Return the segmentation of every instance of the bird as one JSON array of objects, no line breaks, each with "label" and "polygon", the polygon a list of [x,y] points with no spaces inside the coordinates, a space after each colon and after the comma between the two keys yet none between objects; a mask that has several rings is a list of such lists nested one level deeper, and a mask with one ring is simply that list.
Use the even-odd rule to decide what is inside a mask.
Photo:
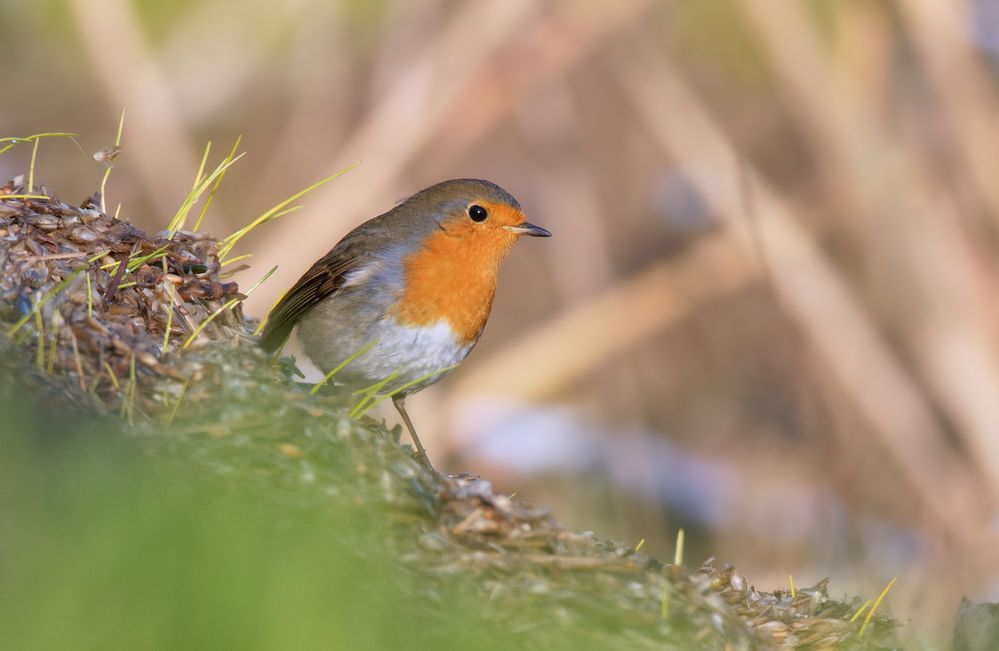
[{"label": "bird", "polygon": [[348,386],[369,387],[384,382],[380,391],[390,396],[415,445],[419,461],[433,471],[433,466],[407,412],[405,398],[443,379],[466,358],[481,337],[492,307],[500,264],[520,236],[551,237],[550,231],[529,222],[514,196],[490,181],[470,178],[446,180],[420,190],[388,211],[357,226],[306,271],[269,312],[259,343],[267,352],[279,352],[295,328],[303,351],[324,374],[336,369],[334,381]]}]

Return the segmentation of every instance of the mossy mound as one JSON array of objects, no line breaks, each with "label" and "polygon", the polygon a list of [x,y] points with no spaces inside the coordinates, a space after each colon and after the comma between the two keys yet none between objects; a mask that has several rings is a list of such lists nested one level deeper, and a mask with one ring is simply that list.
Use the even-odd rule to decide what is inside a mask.
[{"label": "mossy mound", "polygon": [[[294,381],[293,369],[262,354],[240,309],[241,293],[218,260],[219,241],[199,232],[147,233],[101,212],[95,199],[75,208],[45,191],[46,199],[3,198],[3,194],[25,194],[23,183],[11,182],[0,191],[0,315],[8,334],[4,348],[10,376],[39,389],[56,412],[73,404],[87,413],[112,413],[116,428],[163,467],[193,469],[219,491],[247,496],[282,515],[280,525],[321,532],[355,557],[389,559],[392,568],[377,586],[392,595],[402,623],[416,628],[409,639],[441,648],[466,644],[532,648],[801,649],[890,647],[897,624],[887,616],[855,617],[862,599],[831,599],[825,582],[795,593],[758,591],[731,567],[708,562],[695,570],[664,564],[619,543],[566,530],[547,512],[493,492],[489,482],[470,476],[442,476],[426,471],[399,442],[399,432],[369,418],[352,419],[342,397],[325,390],[314,395]],[[361,514],[364,526],[343,513]]]}]

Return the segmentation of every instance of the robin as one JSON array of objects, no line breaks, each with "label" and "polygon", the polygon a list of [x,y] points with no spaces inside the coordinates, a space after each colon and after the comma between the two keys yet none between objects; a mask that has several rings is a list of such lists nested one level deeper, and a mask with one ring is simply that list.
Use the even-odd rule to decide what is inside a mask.
[{"label": "robin", "polygon": [[500,262],[520,236],[550,237],[550,231],[527,222],[518,202],[502,188],[486,180],[460,179],[441,182],[420,191],[386,213],[369,220],[352,230],[300,278],[271,311],[260,343],[266,351],[279,350],[296,326],[303,350],[325,374],[336,368],[336,382],[365,387],[384,381],[383,392],[390,395],[413,440],[422,463],[433,468],[405,408],[406,397],[443,379],[469,354],[482,333],[492,305]]}]

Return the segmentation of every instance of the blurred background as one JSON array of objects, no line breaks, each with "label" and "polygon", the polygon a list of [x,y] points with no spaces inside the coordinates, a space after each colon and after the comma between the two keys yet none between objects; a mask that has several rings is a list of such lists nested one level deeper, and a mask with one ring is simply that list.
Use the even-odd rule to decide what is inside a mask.
[{"label": "blurred background", "polygon": [[[448,1],[10,0],[0,4],[0,46],[7,64],[0,103],[0,136],[24,136],[43,131],[75,131],[83,152],[67,141],[43,141],[35,175],[66,200],[79,201],[97,189],[104,167],[89,154],[113,142],[119,111],[127,106],[123,148],[109,183],[108,205],[149,231],[163,229],[191,187],[206,142],[213,168],[241,134],[244,156],[228,173],[208,215],[207,230],[223,237],[300,189],[359,160],[361,166],[303,199],[304,209],[254,231],[240,246],[250,267],[236,276],[245,284],[280,266],[248,302],[247,313],[262,317],[280,293],[352,227],[438,179],[473,176],[494,180],[519,198],[531,220],[553,231],[552,239],[520,242],[504,268],[491,320],[476,352],[449,379],[409,400],[412,415],[440,468],[480,473],[522,500],[549,507],[569,526],[638,544],[657,557],[670,558],[677,528],[686,529],[688,561],[716,555],[767,588],[833,577],[833,591],[874,595],[895,575],[891,609],[929,639],[946,638],[960,595],[999,601],[999,182],[994,178],[999,160],[999,12],[996,3],[968,1],[783,0]],[[0,156],[0,179],[26,172],[30,146]]]}]

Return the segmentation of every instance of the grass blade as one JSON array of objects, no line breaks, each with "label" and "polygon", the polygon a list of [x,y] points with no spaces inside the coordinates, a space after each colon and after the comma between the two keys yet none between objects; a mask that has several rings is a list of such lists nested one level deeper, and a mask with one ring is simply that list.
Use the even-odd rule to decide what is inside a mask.
[{"label": "grass blade", "polygon": [[89,269],[88,269],[86,274],[87,294],[87,309],[88,317],[93,317],[93,290],[91,276]]},{"label": "grass blade", "polygon": [[[105,196],[107,183],[113,166],[113,162],[108,162],[100,184],[101,212],[106,214],[106,201]],[[121,111],[114,145],[115,149],[120,149],[123,127],[125,116],[125,108],[123,107]]]},{"label": "grass blade", "polygon": [[76,270],[60,282],[53,286],[32,308],[29,312],[24,315],[13,325],[7,331],[8,336],[13,337],[20,329],[30,319],[37,313],[53,298],[70,284],[85,268],[81,268]]},{"label": "grass blade", "polygon": [[170,286],[170,298],[168,306],[168,313],[161,353],[161,357],[166,354],[168,347],[169,339],[172,326],[175,302],[176,290],[171,283]]},{"label": "grass blade", "polygon": [[232,298],[213,312],[203,321],[199,324],[191,334],[187,337],[182,345],[182,349],[186,349],[202,331],[210,323],[223,312],[231,308],[241,301],[237,298]]},{"label": "grass blade", "polygon": [[310,395],[314,395],[340,371],[350,363],[360,356],[365,353],[378,343],[377,339],[363,346],[338,365],[328,373],[324,377],[321,381],[315,384],[310,391]]},{"label": "grass blade", "polygon": [[[428,373],[402,385],[390,394],[382,394],[372,397],[379,391],[390,381],[396,377],[399,373],[395,373],[385,380],[371,387],[361,390],[367,393],[364,399],[351,411],[351,417],[359,418],[364,416],[368,411],[376,406],[392,395],[400,393],[411,387],[437,376],[448,372],[456,368],[459,364],[454,364]],[[371,400],[362,410],[361,405],[365,404],[365,400]],[[373,391],[369,391],[374,387],[378,388]]]},{"label": "grass blade", "polygon": [[180,406],[188,390],[189,380],[182,385],[180,394],[169,415],[165,425],[167,427],[171,426],[178,412]]},{"label": "grass blade", "polygon": [[233,263],[253,257],[253,254],[243,254],[226,260],[220,264],[220,268],[223,268]]},{"label": "grass blade", "polygon": [[192,229],[194,231],[198,230],[209,207],[213,201],[215,195],[224,177],[230,163],[233,161],[238,147],[241,142],[242,135],[239,135],[236,140],[230,153],[222,162],[226,166],[218,176],[212,188]]},{"label": "grass blade", "polygon": [[[168,226],[167,230],[171,236],[184,228],[189,212],[193,206],[212,183],[231,166],[246,154],[242,153],[233,158],[224,160],[215,169],[210,175],[202,178],[203,168],[199,169],[199,173],[194,185]],[[202,161],[204,165],[210,146],[210,142]]]},{"label": "grass blade", "polygon": [[355,162],[347,167],[311,185],[279,203],[255,219],[248,225],[238,230],[222,240],[223,244],[220,248],[218,256],[220,260],[227,256],[238,241],[258,226],[279,216],[287,206],[303,196],[350,171],[357,167],[361,163]]},{"label": "grass blade", "polygon": [[129,366],[129,382],[125,389],[119,414],[119,417],[125,417],[130,425],[134,423],[133,419],[134,415],[134,406],[136,394],[136,377],[135,356],[134,352],[130,355]]},{"label": "grass blade", "polygon": [[43,319],[40,311],[34,311],[35,324],[37,333],[36,356],[36,367],[40,370],[44,369],[45,355],[45,332]]},{"label": "grass blade", "polygon": [[21,143],[34,142],[42,138],[51,137],[62,137],[72,140],[79,148],[79,144],[75,139],[80,134],[64,132],[48,132],[44,133],[40,133],[25,137],[0,137],[0,143],[8,143],[0,149],[0,155],[17,145]]},{"label": "grass blade", "polygon": [[865,612],[870,605],[873,599],[867,599],[858,609],[852,616],[849,621],[854,622],[859,616]]},{"label": "grass blade", "polygon": [[[231,308],[244,299],[234,298],[228,301],[217,309],[202,322],[195,329],[185,340],[182,346],[183,350],[187,348],[207,325],[223,312]],[[247,297],[279,268],[276,266],[269,270],[266,274],[253,284],[245,293]]]},{"label": "grass blade", "polygon": [[33,191],[34,185],[34,173],[36,160],[40,139],[35,139],[33,143],[32,151],[29,168],[28,184],[27,187],[29,193]]},{"label": "grass blade", "polygon": [[859,634],[862,637],[867,627],[873,618],[874,614],[896,581],[897,577],[893,577],[879,595],[869,610],[861,627]]},{"label": "grass blade", "polygon": [[259,336],[265,327],[269,319],[270,315],[279,302],[283,299],[287,291],[280,293],[265,315],[261,320],[253,333],[254,336]]},{"label": "grass blade", "polygon": [[351,418],[359,418],[376,405],[376,399],[380,391],[390,382],[398,376],[398,371],[393,371],[388,377],[376,383],[369,386],[353,392],[353,394],[363,394],[357,405],[353,408],[349,414]]}]

